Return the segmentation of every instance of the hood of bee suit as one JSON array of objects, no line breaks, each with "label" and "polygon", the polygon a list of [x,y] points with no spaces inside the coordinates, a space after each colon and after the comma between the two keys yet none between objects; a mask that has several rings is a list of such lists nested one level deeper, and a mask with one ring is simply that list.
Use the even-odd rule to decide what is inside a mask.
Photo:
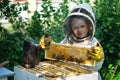
[{"label": "hood of bee suit", "polygon": [[[91,22],[93,29],[92,27],[93,30],[92,31],[91,40],[93,38],[95,31],[95,17],[91,6],[87,3],[83,3],[79,5],[72,9],[71,12],[70,12],[65,20],[65,21],[71,16],[76,15],[85,17]],[[67,28],[66,30],[64,25],[64,32],[67,37],[68,33],[67,35]],[[84,10],[83,12],[81,11]],[[64,24],[65,26],[65,23]]]}]

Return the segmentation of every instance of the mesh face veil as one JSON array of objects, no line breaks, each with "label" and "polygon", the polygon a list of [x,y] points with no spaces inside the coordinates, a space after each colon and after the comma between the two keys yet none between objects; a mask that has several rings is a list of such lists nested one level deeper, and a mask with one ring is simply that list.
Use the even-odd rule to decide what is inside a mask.
[{"label": "mesh face veil", "polygon": [[[64,32],[66,36],[68,39],[69,40],[71,34],[72,34],[70,26],[71,25],[70,20],[71,22],[71,17],[74,16],[81,16],[86,18],[87,19],[88,19],[92,26],[92,31],[90,36],[92,36],[90,38],[92,39],[94,35],[95,31],[95,19],[94,14],[92,8],[89,4],[85,3],[84,3],[82,4],[81,4],[77,6],[72,10],[71,11],[67,17],[63,26],[64,30]],[[78,39],[78,41],[79,41],[79,40]],[[80,41],[81,41],[81,40],[80,39]]]}]

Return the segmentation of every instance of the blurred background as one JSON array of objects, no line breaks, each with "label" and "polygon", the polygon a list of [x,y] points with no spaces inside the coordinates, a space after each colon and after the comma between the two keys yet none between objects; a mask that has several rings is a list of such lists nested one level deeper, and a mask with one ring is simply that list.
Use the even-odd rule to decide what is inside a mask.
[{"label": "blurred background", "polygon": [[[59,42],[64,38],[64,34],[62,28],[63,23],[70,10],[77,5],[84,2],[90,3],[90,4],[93,8],[96,18],[96,31],[95,36],[100,42],[103,47],[105,54],[105,60],[102,69],[99,71],[103,79],[104,80],[120,80],[120,42],[119,38],[120,32],[120,0],[0,0],[0,63],[1,63],[6,60],[7,60],[11,62],[4,67],[6,67],[11,70],[13,70],[14,65],[22,65],[23,53],[23,43],[25,38],[30,38],[35,42],[33,43],[39,44],[39,41],[42,35],[44,35],[44,32],[48,32],[54,41]],[[40,60],[44,60],[44,51],[40,51]],[[9,80],[13,80],[13,77],[9,77]]]}]

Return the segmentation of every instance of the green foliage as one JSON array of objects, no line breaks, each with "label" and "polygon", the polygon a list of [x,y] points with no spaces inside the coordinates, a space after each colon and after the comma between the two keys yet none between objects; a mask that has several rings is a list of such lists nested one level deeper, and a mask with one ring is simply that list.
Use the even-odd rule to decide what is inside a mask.
[{"label": "green foliage", "polygon": [[77,4],[79,4],[83,2],[83,0],[70,0],[73,2]]},{"label": "green foliage", "polygon": [[[62,28],[63,23],[65,19],[68,14],[69,11],[68,2],[67,0],[64,0],[64,2],[60,4],[60,8],[58,9],[57,10],[53,15],[54,16],[51,22],[51,27],[49,27],[50,31],[52,32],[51,35],[54,35],[52,36],[53,38],[56,42],[60,42],[63,38],[64,36]],[[59,33],[58,34],[58,32],[59,32]],[[57,33],[57,34],[56,35],[56,33]]]},{"label": "green foliage", "polygon": [[119,0],[111,0],[113,1],[108,0],[102,1],[104,0],[98,0],[100,1],[96,1],[96,13],[97,17],[96,15],[97,23],[97,32],[96,36],[97,36],[99,40],[100,38],[101,43],[103,46],[105,53],[105,59],[106,57],[105,63],[109,64],[110,63],[114,64],[115,65],[119,63],[117,63],[120,58],[120,48],[119,50],[120,44],[119,44],[120,42],[119,38],[120,32],[120,28],[119,30],[120,26],[119,27],[120,23],[120,20],[119,22],[120,18],[119,16],[120,14],[120,6],[117,5],[120,5],[120,4]]},{"label": "green foliage", "polygon": [[[119,76],[120,72],[117,70],[119,70],[118,65],[114,66],[112,65],[114,64],[109,64],[109,65],[107,69],[107,70],[103,68],[102,68],[101,72],[102,78],[104,80],[119,80],[120,78],[120,74]],[[106,74],[105,72],[106,70]]]},{"label": "green foliage", "polygon": [[12,69],[14,65],[18,63],[20,64],[22,63],[21,59],[22,55],[22,48],[24,37],[24,35],[22,31],[23,27],[26,24],[23,21],[21,16],[19,16],[20,12],[26,10],[25,6],[26,7],[27,6],[26,3],[21,6],[19,3],[15,4],[10,4],[10,1],[8,0],[3,0],[0,4],[1,8],[0,6],[0,18],[4,18],[9,20],[10,23],[12,23],[12,26],[11,26],[13,30],[10,32],[1,25],[0,26],[0,59],[1,57],[0,63],[6,60],[10,60],[10,64],[6,67],[10,67],[8,68]]},{"label": "green foliage", "polygon": [[[18,17],[21,11],[27,10],[28,9],[27,5],[28,3],[23,4],[22,7],[21,7],[19,3],[14,4],[10,4],[10,0],[2,0],[2,2],[0,2],[0,18],[4,18],[3,17],[7,19],[10,19],[14,17]],[[10,22],[12,22],[11,20]]]},{"label": "green foliage", "polygon": [[61,7],[56,8],[52,6],[52,2],[48,0],[43,0],[43,2],[42,6],[43,10],[42,9],[43,14],[41,14],[41,15],[43,19],[42,19],[44,27],[44,31],[49,33],[56,42],[60,42],[63,38],[63,34],[62,27],[64,20],[66,17],[69,11],[68,4],[68,0],[64,0],[64,2],[58,5]]},{"label": "green foliage", "polygon": [[[49,29],[51,36],[53,36],[53,39],[56,39],[56,41],[60,41],[63,37],[62,29],[61,27],[62,27],[63,20],[66,16],[68,12],[68,7],[67,2],[68,4],[67,0],[63,1],[65,2],[60,4],[60,8],[56,9],[51,5],[52,3],[50,1],[46,0],[44,0],[42,5],[43,9],[40,13],[36,11],[35,12],[31,19],[24,20],[19,14],[23,11],[28,9],[28,3],[21,4],[17,3],[18,4],[10,4],[9,0],[6,6],[5,2],[1,3],[0,4],[1,5],[5,6],[4,7],[8,6],[10,8],[0,8],[2,13],[1,16],[6,17],[9,21],[11,23],[11,27],[12,29],[10,32],[7,28],[6,30],[1,24],[0,27],[0,48],[0,58],[1,58],[0,62],[3,62],[5,60],[10,60],[11,64],[6,67],[10,67],[8,68],[13,69],[13,66],[17,64],[22,64],[22,50],[23,42],[26,37],[31,37],[38,45],[40,37],[42,36],[45,29],[43,28],[45,28]],[[9,12],[11,13],[13,13],[9,15],[11,16],[4,15],[7,14],[9,9],[11,9],[11,8],[13,9]],[[57,38],[59,35],[60,37],[57,40]],[[3,58],[1,57],[6,56]],[[44,55],[42,54],[41,54],[42,56]],[[57,35],[53,35],[54,34],[55,34]],[[60,36],[61,34],[62,36]],[[59,34],[56,34],[57,33]]]},{"label": "green foliage", "polygon": [[39,43],[39,40],[40,38],[43,34],[42,28],[45,27],[41,24],[42,22],[42,20],[40,18],[41,15],[36,11],[35,11],[33,16],[32,17],[29,21],[27,26],[26,27],[26,37],[30,37],[35,40],[36,43]]},{"label": "green foliage", "polygon": [[79,4],[84,3],[89,3],[91,1],[89,0],[70,0],[73,2],[79,5]]},{"label": "green foliage", "polygon": [[21,59],[22,55],[21,56],[22,52],[22,48],[21,47],[23,43],[22,40],[23,42],[24,37],[21,32],[18,32],[10,33],[5,29],[1,26],[0,27],[0,44],[1,42],[0,47],[0,58],[1,58],[0,62],[2,62],[6,60],[10,60],[11,64],[7,66],[10,68],[13,68],[9,66],[13,66],[16,60],[18,62],[16,63],[21,63]]},{"label": "green foliage", "polygon": [[53,12],[55,12],[54,7],[52,7],[52,2],[49,0],[42,0],[43,2],[42,6],[43,10],[40,12],[42,12],[41,17],[42,15],[43,24],[46,26],[44,27],[49,27],[50,25],[51,15],[52,17]]},{"label": "green foliage", "polygon": [[[101,71],[101,75],[102,74],[104,73],[105,74],[101,76],[105,79],[103,80],[118,80],[120,79],[118,75],[120,71],[120,63],[119,65],[120,59],[120,43],[119,45],[120,41],[119,39],[120,31],[120,8],[119,4],[120,6],[120,1],[118,0],[96,0],[95,7],[96,17],[97,23],[96,21],[97,28],[96,26],[97,30],[96,28],[97,32],[96,30],[96,36],[100,41],[103,47],[105,54],[105,59],[104,63],[103,68]],[[116,65],[118,69],[116,71]]]}]

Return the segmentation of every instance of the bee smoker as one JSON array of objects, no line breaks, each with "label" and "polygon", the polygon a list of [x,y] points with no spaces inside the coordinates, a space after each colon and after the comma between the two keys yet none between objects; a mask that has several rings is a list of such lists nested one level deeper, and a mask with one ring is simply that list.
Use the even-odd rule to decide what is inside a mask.
[{"label": "bee smoker", "polygon": [[34,44],[30,39],[26,39],[24,40],[23,49],[23,66],[27,68],[34,68],[36,64],[37,66],[39,63],[40,58],[39,60],[39,58],[40,48],[41,50],[40,45]]}]

